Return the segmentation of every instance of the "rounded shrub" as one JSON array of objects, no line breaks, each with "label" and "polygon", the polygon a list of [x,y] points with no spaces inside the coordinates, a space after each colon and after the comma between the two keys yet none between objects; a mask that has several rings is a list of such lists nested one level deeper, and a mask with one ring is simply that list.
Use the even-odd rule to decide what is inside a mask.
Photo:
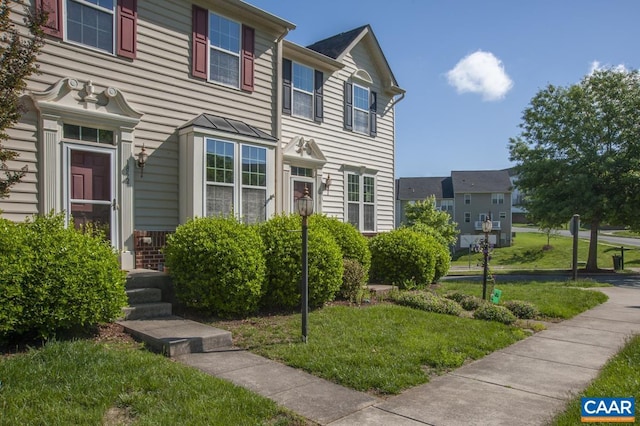
[{"label": "rounded shrub", "polygon": [[459,302],[463,309],[467,311],[472,311],[477,309],[483,302],[484,301],[480,298],[475,296],[469,295],[467,295],[459,301]]},{"label": "rounded shrub", "polygon": [[476,309],[473,315],[474,318],[483,320],[492,321],[496,321],[505,324],[509,325],[515,322],[516,318],[513,313],[503,306],[500,306],[489,303],[483,303]]},{"label": "rounded shrub", "polygon": [[166,265],[170,269],[177,299],[186,306],[207,312],[221,317],[240,316],[257,311],[262,294],[265,275],[265,265],[263,244],[256,227],[244,225],[234,218],[208,217],[193,219],[178,227],[175,233],[168,238],[164,252]]},{"label": "rounded shrub", "polygon": [[[300,305],[301,259],[301,235],[299,231],[301,227],[301,219],[298,214],[276,216],[258,226],[265,246],[265,257],[267,268],[265,287],[265,293],[261,303],[263,307],[270,309],[292,309]],[[308,268],[309,306],[313,308],[318,307],[334,299],[342,284],[343,270],[342,253],[339,246],[326,228],[309,226],[308,231]]]},{"label": "rounded shrub", "polygon": [[510,311],[519,319],[532,319],[538,316],[539,312],[537,308],[532,304],[528,302],[524,301],[514,300],[509,300],[511,301],[506,301],[502,304]]},{"label": "rounded shrub", "polygon": [[433,281],[434,283],[447,274],[450,268],[451,262],[451,255],[446,241],[434,228],[422,223],[416,223],[409,228],[416,232],[418,232],[426,236],[430,240],[433,245],[434,253],[436,257],[435,262],[435,271]]},{"label": "rounded shrub", "polygon": [[89,227],[83,232],[76,230],[71,223],[67,228],[63,214],[38,216],[23,223],[12,223],[4,220],[0,221],[0,291],[3,295],[3,301],[0,305],[0,337],[27,335],[47,339],[58,332],[112,321],[121,316],[123,307],[127,304],[125,289],[125,273],[121,270],[117,254],[103,235]]},{"label": "rounded shrub", "polygon": [[431,240],[425,235],[407,228],[401,228],[389,232],[381,233],[371,239],[369,245],[372,257],[371,276],[373,282],[388,283],[403,289],[421,288],[431,283],[435,275],[435,251]]},{"label": "rounded shrub", "polygon": [[425,311],[458,316],[462,313],[462,308],[456,301],[443,297],[441,297],[429,292],[415,292],[402,291],[390,293],[391,300],[400,305],[406,306]]},{"label": "rounded shrub", "polygon": [[343,222],[336,218],[323,215],[312,215],[309,220],[309,227],[322,227],[328,230],[338,244],[341,250],[343,258],[355,260],[359,262],[365,273],[365,277],[368,277],[371,264],[371,255],[367,238],[362,235],[352,224]]}]

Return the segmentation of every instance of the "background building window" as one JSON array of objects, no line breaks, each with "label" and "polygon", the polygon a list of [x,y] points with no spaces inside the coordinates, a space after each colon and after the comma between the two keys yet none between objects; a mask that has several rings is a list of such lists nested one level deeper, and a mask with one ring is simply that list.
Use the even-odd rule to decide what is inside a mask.
[{"label": "background building window", "polygon": [[464,194],[464,204],[466,205],[470,205],[471,203],[471,194]]},{"label": "background building window", "polygon": [[504,194],[502,193],[493,193],[492,196],[492,204],[504,204]]},{"label": "background building window", "polygon": [[471,213],[469,212],[465,212],[464,215],[464,222],[466,223],[470,223],[471,221]]}]

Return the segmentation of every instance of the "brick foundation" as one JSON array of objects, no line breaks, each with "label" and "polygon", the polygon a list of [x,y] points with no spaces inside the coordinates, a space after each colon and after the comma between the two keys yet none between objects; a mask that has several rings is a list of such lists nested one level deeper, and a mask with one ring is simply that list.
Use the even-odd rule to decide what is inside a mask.
[{"label": "brick foundation", "polygon": [[135,248],[135,267],[139,269],[164,270],[164,256],[161,251],[166,244],[167,238],[173,231],[148,231],[134,230]]}]

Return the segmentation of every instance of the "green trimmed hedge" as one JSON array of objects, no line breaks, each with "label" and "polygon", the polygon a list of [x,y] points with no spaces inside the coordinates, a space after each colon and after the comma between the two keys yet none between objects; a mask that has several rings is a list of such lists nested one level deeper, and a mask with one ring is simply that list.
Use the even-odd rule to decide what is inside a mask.
[{"label": "green trimmed hedge", "polygon": [[112,321],[122,315],[122,307],[127,305],[125,286],[126,275],[121,269],[117,254],[111,246],[99,232],[90,228],[85,228],[85,232],[78,231],[71,225],[66,227],[64,214],[37,216],[22,223],[14,223],[0,218],[0,292],[4,300],[0,304],[0,338],[5,339],[25,335],[41,338],[50,338],[58,332]]},{"label": "green trimmed hedge", "polygon": [[245,315],[257,312],[263,292],[263,285],[265,278],[264,246],[256,227],[244,225],[234,218],[208,217],[193,219],[178,227],[175,233],[169,237],[164,251],[166,264],[171,274],[177,299],[188,307],[204,311],[222,317]]}]

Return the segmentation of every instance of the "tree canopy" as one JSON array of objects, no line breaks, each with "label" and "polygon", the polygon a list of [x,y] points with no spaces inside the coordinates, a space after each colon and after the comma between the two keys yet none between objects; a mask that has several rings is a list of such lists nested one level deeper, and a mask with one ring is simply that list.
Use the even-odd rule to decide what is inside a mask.
[{"label": "tree canopy", "polygon": [[431,196],[422,201],[418,201],[413,204],[407,204],[405,214],[406,218],[405,225],[414,227],[418,230],[432,235],[442,242],[446,245],[456,244],[458,232],[456,224],[448,213],[436,209],[436,201],[434,196]]},{"label": "tree canopy", "polygon": [[4,148],[2,143],[9,138],[5,130],[15,125],[21,116],[22,110],[19,99],[26,86],[26,78],[37,71],[36,57],[43,45],[43,36],[42,25],[46,22],[47,16],[45,12],[36,13],[24,7],[25,14],[24,23],[29,32],[28,36],[21,35],[11,20],[11,13],[18,13],[12,9],[12,5],[22,6],[21,1],[9,0],[0,0],[0,122],[0,170],[4,176],[0,176],[0,198],[6,198],[9,193],[10,187],[19,182],[26,172],[26,166],[18,171],[10,168],[8,162],[15,159],[18,155],[15,151]]},{"label": "tree canopy", "polygon": [[524,194],[524,205],[533,219],[552,227],[567,223],[574,213],[579,214],[582,222],[590,225],[591,235],[587,270],[597,270],[597,232],[602,222],[628,225],[635,229],[640,229],[640,217],[637,213],[640,200],[640,76],[637,70],[604,69],[585,76],[579,83],[566,87],[548,86],[537,93],[523,112],[520,135],[509,141],[510,159],[516,163],[517,180],[516,185]]}]

